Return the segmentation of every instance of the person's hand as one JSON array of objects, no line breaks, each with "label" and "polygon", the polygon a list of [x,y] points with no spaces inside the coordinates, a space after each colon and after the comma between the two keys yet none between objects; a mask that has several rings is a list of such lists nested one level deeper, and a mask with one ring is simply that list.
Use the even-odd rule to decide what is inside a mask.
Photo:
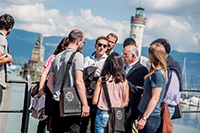
[{"label": "person's hand", "polygon": [[138,130],[142,130],[144,127],[146,123],[146,120],[140,119],[138,123],[137,124],[137,128]]},{"label": "person's hand", "polygon": [[13,59],[12,61],[12,56],[9,54],[8,53],[6,58],[8,58],[8,61],[9,65],[12,65]]},{"label": "person's hand", "polygon": [[39,98],[43,95],[45,94],[43,90],[42,89],[38,91],[38,98]]},{"label": "person's hand", "polygon": [[81,117],[85,117],[89,116],[90,111],[90,107],[86,104],[82,106],[82,112]]}]

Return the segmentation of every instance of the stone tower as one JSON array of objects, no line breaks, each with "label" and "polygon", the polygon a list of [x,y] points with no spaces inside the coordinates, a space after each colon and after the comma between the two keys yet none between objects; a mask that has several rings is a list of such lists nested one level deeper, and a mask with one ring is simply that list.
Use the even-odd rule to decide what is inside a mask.
[{"label": "stone tower", "polygon": [[132,37],[136,42],[136,44],[138,48],[139,55],[141,55],[142,42],[144,30],[146,22],[146,18],[143,18],[143,13],[145,9],[140,7],[138,8],[136,8],[136,12],[135,17],[133,16],[131,16],[131,26],[130,37]]},{"label": "stone tower", "polygon": [[45,49],[43,45],[42,46],[43,38],[45,38],[41,35],[40,35],[37,41],[35,46],[33,47],[31,56],[30,60],[26,63],[25,63],[23,68],[22,69],[22,76],[25,76],[29,73],[30,74],[32,78],[40,78],[41,75],[43,71],[44,57],[44,53]]},{"label": "stone tower", "polygon": [[34,46],[32,50],[31,59],[29,60],[39,62],[44,62],[44,51],[45,49],[43,45],[42,46],[43,37],[41,34],[37,41],[35,46]]}]

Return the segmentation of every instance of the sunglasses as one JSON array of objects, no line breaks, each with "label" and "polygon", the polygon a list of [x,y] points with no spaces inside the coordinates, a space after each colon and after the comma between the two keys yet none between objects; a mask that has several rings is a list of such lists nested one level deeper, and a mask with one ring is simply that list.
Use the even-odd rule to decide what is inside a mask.
[{"label": "sunglasses", "polygon": [[107,46],[107,45],[100,43],[96,44],[100,47],[103,45],[104,48],[108,47]]}]

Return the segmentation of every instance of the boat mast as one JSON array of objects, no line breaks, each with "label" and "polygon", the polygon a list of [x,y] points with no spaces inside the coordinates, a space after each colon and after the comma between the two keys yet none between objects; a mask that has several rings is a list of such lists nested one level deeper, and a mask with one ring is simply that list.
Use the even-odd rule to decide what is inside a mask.
[{"label": "boat mast", "polygon": [[186,65],[185,67],[186,61],[186,57],[184,57],[184,61],[182,73],[183,73],[185,80],[184,78],[185,82],[185,89],[187,89],[187,84],[186,71]]}]

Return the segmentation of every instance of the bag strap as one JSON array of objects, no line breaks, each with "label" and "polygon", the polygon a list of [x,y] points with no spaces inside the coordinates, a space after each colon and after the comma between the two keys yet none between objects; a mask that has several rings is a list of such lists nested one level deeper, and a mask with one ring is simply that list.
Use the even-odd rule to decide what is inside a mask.
[{"label": "bag strap", "polygon": [[[67,63],[66,71],[65,71],[64,75],[61,86],[61,92],[60,90],[61,94],[63,91],[63,87],[65,83],[65,79],[68,77],[69,77],[69,69],[72,64],[72,61],[74,57],[77,52],[73,52],[70,57]],[[65,55],[66,51],[62,54]],[[62,58],[62,57],[61,56],[61,58]],[[69,79],[70,79],[71,78],[69,78]]]},{"label": "bag strap", "polygon": [[106,99],[108,106],[110,110],[110,112],[112,112],[111,108],[111,104],[108,92],[106,83],[105,78],[106,77],[101,77],[102,81],[103,88]]}]

